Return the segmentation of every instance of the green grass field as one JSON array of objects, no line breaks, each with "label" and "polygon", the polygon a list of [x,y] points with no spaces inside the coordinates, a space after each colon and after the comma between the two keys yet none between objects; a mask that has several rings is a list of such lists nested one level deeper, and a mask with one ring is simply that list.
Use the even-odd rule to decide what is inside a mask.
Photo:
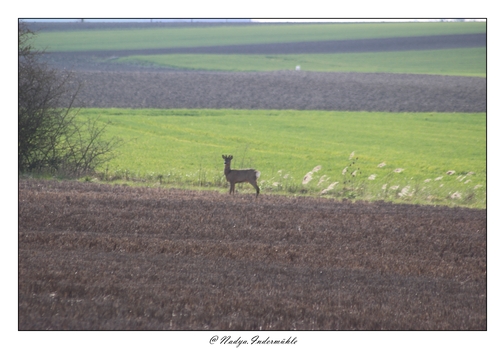
[{"label": "green grass field", "polygon": [[117,62],[156,65],[182,69],[229,71],[262,71],[293,70],[298,65],[305,71],[350,72],[375,72],[471,76],[486,77],[486,48],[472,48],[467,49],[408,51],[361,53],[266,55],[208,55],[182,54],[131,56],[118,59]]},{"label": "green grass field", "polygon": [[255,44],[268,43],[358,39],[436,35],[486,33],[486,22],[423,22],[421,23],[343,23],[321,24],[279,24],[227,25],[204,27],[163,28],[108,30],[86,30],[39,32],[36,38],[35,47],[49,51],[75,51],[136,49],[186,47],[245,44]]},{"label": "green grass field", "polygon": [[[99,171],[98,179],[184,187],[217,188],[224,192],[227,184],[223,175],[222,154],[234,154],[233,167],[253,167],[261,171],[260,184],[263,193],[322,195],[329,197],[431,204],[458,205],[481,208],[486,207],[486,115],[457,113],[403,113],[253,110],[160,110],[82,109],[80,116],[100,116],[103,121],[110,121],[108,135],[121,137],[126,142],[115,159]],[[137,49],[331,40],[481,33],[486,32],[486,23],[434,23],[285,24],[108,30],[90,30],[59,32],[40,32],[36,37],[35,46],[49,51],[73,51]],[[486,48],[371,53],[284,55],[175,55],[135,56],[118,59],[118,63],[154,64],[184,69],[247,71],[293,70],[299,64],[302,70],[348,72],[380,72],[451,75],[486,77]],[[252,187],[246,183],[237,190],[252,193]]]},{"label": "green grass field", "polygon": [[[109,121],[108,135],[122,137],[127,142],[120,150],[119,155],[104,168],[99,169],[102,180],[132,180],[154,184],[225,189],[222,154],[234,154],[232,168],[252,167],[261,171],[260,184],[263,193],[284,193],[318,195],[332,183],[337,182],[325,195],[331,197],[342,198],[456,205],[486,207],[486,114],[442,113],[390,113],[271,110],[178,110],[82,109],[79,116],[100,116],[103,121]],[[252,187],[246,183],[238,190],[252,193]],[[303,181],[311,170],[312,180],[303,185]],[[320,170],[312,171],[316,166],[321,166]],[[447,171],[456,171],[452,176]]]}]

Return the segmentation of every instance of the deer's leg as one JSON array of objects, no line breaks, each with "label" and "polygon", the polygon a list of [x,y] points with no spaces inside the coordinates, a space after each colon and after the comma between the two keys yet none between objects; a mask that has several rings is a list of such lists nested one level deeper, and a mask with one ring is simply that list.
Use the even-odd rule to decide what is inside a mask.
[{"label": "deer's leg", "polygon": [[258,197],[260,190],[258,186],[256,181],[254,181],[252,182],[251,180],[250,184],[256,189],[256,198]]},{"label": "deer's leg", "polygon": [[235,184],[236,183],[232,182],[230,184],[230,194],[233,193],[234,195],[235,188]]}]

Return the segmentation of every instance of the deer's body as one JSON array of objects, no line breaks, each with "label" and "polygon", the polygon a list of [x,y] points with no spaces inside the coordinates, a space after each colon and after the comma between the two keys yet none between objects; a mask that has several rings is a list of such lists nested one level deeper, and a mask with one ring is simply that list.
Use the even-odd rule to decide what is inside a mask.
[{"label": "deer's body", "polygon": [[235,189],[235,184],[238,183],[249,182],[256,190],[256,198],[259,194],[260,190],[257,184],[257,180],[260,176],[260,172],[253,169],[249,169],[233,170],[229,167],[233,156],[228,156],[222,155],[223,159],[225,160],[224,164],[225,164],[224,172],[226,179],[230,184],[230,189],[229,194],[234,193]]}]

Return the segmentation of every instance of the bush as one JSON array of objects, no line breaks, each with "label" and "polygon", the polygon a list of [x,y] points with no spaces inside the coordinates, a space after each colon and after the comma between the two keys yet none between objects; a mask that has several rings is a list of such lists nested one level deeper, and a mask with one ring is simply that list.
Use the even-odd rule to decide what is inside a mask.
[{"label": "bush", "polygon": [[78,110],[72,108],[74,103],[81,88],[81,83],[76,80],[71,72],[61,72],[50,68],[39,60],[43,52],[36,49],[29,43],[35,34],[21,21],[18,27],[18,138],[18,173],[29,172],[47,172],[78,176],[93,172],[95,167],[109,160],[121,140],[115,139],[103,140],[103,134],[106,127],[100,125],[97,118],[88,118],[82,122],[77,119]]}]

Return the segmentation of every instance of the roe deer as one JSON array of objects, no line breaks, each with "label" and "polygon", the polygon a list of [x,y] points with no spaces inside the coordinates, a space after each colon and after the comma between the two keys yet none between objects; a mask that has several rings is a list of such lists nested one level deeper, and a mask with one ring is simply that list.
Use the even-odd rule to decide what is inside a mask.
[{"label": "roe deer", "polygon": [[251,184],[256,190],[256,198],[258,197],[260,190],[257,184],[257,180],[260,176],[260,172],[256,170],[252,169],[231,170],[230,165],[233,156],[228,156],[222,155],[222,158],[225,160],[224,165],[225,163],[224,173],[228,182],[230,182],[230,194],[233,193],[234,195],[235,188],[235,184],[238,183],[247,182]]}]

